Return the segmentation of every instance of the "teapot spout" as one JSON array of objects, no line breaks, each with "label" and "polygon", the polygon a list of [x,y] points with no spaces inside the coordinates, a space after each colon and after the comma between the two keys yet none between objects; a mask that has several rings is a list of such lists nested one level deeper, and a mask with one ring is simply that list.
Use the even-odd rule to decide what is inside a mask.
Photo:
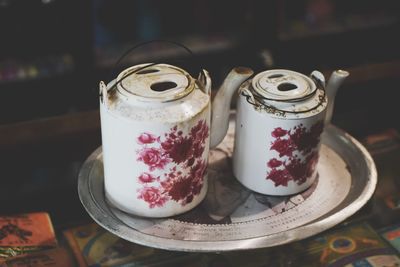
[{"label": "teapot spout", "polygon": [[213,101],[212,106],[210,145],[211,148],[215,147],[222,141],[226,134],[228,129],[229,123],[229,113],[231,100],[233,95],[237,90],[241,84],[251,76],[253,75],[253,71],[249,68],[243,67],[237,67],[232,69],[228,75],[225,79],[222,85],[219,89]]},{"label": "teapot spout", "polygon": [[335,98],[337,91],[337,90],[348,76],[349,76],[349,72],[342,70],[335,70],[330,77],[326,87],[326,91],[328,100],[328,104],[325,119],[325,124],[329,124],[331,121],[333,110]]}]

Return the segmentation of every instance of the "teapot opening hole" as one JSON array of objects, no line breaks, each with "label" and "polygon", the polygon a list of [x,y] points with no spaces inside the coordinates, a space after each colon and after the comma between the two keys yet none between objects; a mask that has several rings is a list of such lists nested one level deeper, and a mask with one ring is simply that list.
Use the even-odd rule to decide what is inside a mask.
[{"label": "teapot opening hole", "polygon": [[270,79],[277,78],[279,78],[285,76],[281,74],[275,74],[267,77]]},{"label": "teapot opening hole", "polygon": [[159,72],[159,70],[157,69],[146,69],[142,70],[136,73],[137,74],[145,74]]},{"label": "teapot opening hole", "polygon": [[160,83],[155,83],[150,86],[150,88],[154,91],[160,92],[168,90],[176,87],[178,85],[174,82],[158,82]]},{"label": "teapot opening hole", "polygon": [[281,91],[288,91],[292,90],[297,89],[297,86],[293,84],[289,83],[283,83],[279,85],[278,86],[278,90]]}]

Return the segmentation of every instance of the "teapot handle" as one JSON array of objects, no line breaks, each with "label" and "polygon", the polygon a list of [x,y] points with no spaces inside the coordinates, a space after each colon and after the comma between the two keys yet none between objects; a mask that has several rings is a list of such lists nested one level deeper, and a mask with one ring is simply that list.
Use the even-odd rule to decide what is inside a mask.
[{"label": "teapot handle", "polygon": [[320,72],[316,70],[314,70],[310,75],[311,78],[316,81],[323,86],[324,89],[326,85],[325,84],[325,79],[324,75]]},{"label": "teapot handle", "polygon": [[204,93],[210,96],[211,94],[211,90],[212,84],[210,76],[208,71],[204,69],[202,69],[199,74],[197,81],[199,82],[201,86],[200,87]]},{"label": "teapot handle", "polygon": [[166,40],[150,40],[152,41],[143,42],[136,45],[130,48],[121,55],[114,65],[115,66],[111,69],[110,78],[115,76],[116,75],[115,71],[119,66],[123,59],[124,59],[131,53],[135,50],[141,47],[148,45],[152,43],[165,43],[173,45],[181,48],[186,51],[189,55],[195,59],[195,55],[189,48],[184,45],[177,42]]},{"label": "teapot handle", "polygon": [[[112,79],[116,74],[116,70],[119,66],[123,59],[127,57],[131,52],[139,48],[150,44],[153,43],[161,42],[171,44],[181,48],[187,52],[191,57],[193,60],[197,62],[195,55],[189,48],[184,45],[177,42],[166,40],[153,40],[141,43],[140,43],[130,48],[126,51],[120,57],[116,62],[111,70],[109,74],[109,80],[113,80]],[[159,63],[155,62],[157,63],[152,63],[148,64],[145,66],[135,70],[134,72],[130,72],[125,75],[118,80],[109,88],[107,88],[107,92],[108,92],[114,89],[120,83],[129,76],[134,73],[155,65],[160,64]],[[103,92],[100,92],[100,98],[104,97],[103,96]],[[199,64],[194,64],[200,67],[198,68],[201,69]]]},{"label": "teapot handle", "polygon": [[107,87],[104,81],[100,81],[99,86],[99,91],[100,101],[104,103],[106,107],[108,103]]},{"label": "teapot handle", "polygon": [[240,88],[240,93],[244,92],[245,94],[242,95],[246,97],[246,98],[250,98],[251,99],[251,103],[254,105],[256,104],[256,101],[254,96],[252,92],[247,88],[242,88],[241,90]]}]

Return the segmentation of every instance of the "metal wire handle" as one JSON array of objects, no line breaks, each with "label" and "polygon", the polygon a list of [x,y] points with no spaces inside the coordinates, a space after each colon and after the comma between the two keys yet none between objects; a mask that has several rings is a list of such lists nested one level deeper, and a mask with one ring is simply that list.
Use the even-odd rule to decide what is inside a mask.
[{"label": "metal wire handle", "polygon": [[[182,44],[174,41],[164,40],[153,40],[141,43],[140,43],[130,48],[121,55],[121,56],[116,62],[110,72],[109,77],[110,81],[116,74],[116,70],[119,66],[122,60],[133,51],[139,48],[150,44],[153,43],[161,42],[171,44],[181,48],[190,54],[193,60],[197,62],[195,55],[189,48]],[[128,73],[115,82],[111,87],[107,89],[107,93],[115,89],[118,84],[128,77],[133,74],[141,71],[149,67],[156,65],[161,64],[160,62],[155,62],[157,63],[151,63],[147,65],[140,68],[134,70]],[[99,93],[100,98],[104,97],[103,96],[102,92]],[[200,70],[200,64],[198,64]]]}]

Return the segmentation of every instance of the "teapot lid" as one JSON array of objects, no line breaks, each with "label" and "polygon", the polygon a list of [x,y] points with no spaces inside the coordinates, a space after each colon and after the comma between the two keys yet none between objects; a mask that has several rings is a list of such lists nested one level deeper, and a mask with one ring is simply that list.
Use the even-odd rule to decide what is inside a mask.
[{"label": "teapot lid", "polygon": [[250,81],[243,83],[240,90],[242,95],[245,96],[248,103],[254,106],[257,110],[265,112],[277,118],[303,118],[315,115],[324,111],[327,105],[327,101],[323,79],[312,74],[312,79],[298,72],[282,69],[264,71],[258,74]]},{"label": "teapot lid", "polygon": [[281,101],[299,101],[303,100],[309,96],[313,95],[317,89],[317,87],[313,81],[308,77],[300,73],[288,70],[280,69],[270,70],[262,72],[258,74],[253,78],[252,82],[252,86],[256,92],[260,95],[264,97],[268,100]]},{"label": "teapot lid", "polygon": [[130,67],[119,74],[116,81],[120,81],[117,87],[118,91],[123,95],[129,98],[146,102],[167,102],[182,98],[190,93],[195,88],[195,80],[187,72],[180,68],[169,64],[159,64],[147,63]]}]

